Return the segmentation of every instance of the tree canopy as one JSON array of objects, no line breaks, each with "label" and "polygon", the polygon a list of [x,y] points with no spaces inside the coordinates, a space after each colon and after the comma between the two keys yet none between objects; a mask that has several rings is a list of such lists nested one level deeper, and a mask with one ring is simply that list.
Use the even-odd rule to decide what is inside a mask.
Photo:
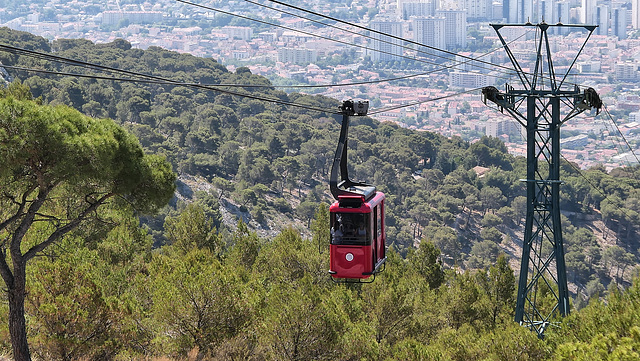
[{"label": "tree canopy", "polygon": [[65,106],[45,106],[32,100],[15,98],[12,94],[24,94],[19,84],[14,84],[0,100],[0,184],[2,191],[0,198],[0,272],[9,295],[9,327],[16,361],[29,359],[24,316],[24,305],[27,263],[74,230],[84,222],[101,219],[100,207],[110,204],[131,207],[141,212],[151,212],[165,205],[173,195],[175,187],[175,175],[166,160],[159,156],[145,155],[136,138],[108,119],[93,119]]},{"label": "tree canopy", "polygon": [[[369,181],[386,193],[387,271],[369,286],[335,286],[327,275],[328,178],[340,126],[335,98],[281,92],[243,66],[233,73],[215,61],[153,47],[142,51],[121,39],[105,44],[73,39],[52,41],[2,28],[0,35],[6,43],[117,68],[169,78],[184,84],[153,84],[64,77],[13,69],[11,73],[29,88],[14,84],[0,91],[0,247],[0,269],[9,293],[2,307],[6,325],[22,322],[39,359],[143,359],[148,357],[234,359],[549,359],[579,356],[579,352],[610,346],[622,353],[637,351],[635,329],[627,327],[632,317],[616,318],[613,306],[633,308],[633,267],[637,262],[640,166],[608,171],[601,166],[579,172],[569,162],[561,162],[563,224],[568,272],[576,290],[575,304],[587,314],[608,317],[614,325],[601,335],[590,322],[570,324],[579,334],[564,349],[562,338],[542,340],[512,323],[514,277],[505,253],[516,259],[526,203],[523,181],[527,161],[509,154],[501,140],[485,136],[474,142],[411,129],[365,117],[353,117],[349,145],[349,173],[354,180]],[[2,64],[72,73],[90,71],[15,54],[0,55]],[[232,90],[251,94],[252,98],[194,88],[188,83],[240,85]],[[327,110],[322,112],[252,99],[257,95]],[[9,350],[10,329],[0,327],[0,351]],[[178,195],[155,216],[143,215],[164,206],[174,193],[176,178]],[[615,289],[617,284],[632,287],[628,299]],[[24,310],[15,307],[23,297]],[[26,314],[30,323],[15,317]]]}]

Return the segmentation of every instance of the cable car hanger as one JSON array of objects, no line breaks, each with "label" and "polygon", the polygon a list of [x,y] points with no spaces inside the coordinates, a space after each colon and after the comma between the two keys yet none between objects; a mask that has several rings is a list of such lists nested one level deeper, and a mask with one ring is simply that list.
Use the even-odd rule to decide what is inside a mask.
[{"label": "cable car hanger", "polygon": [[[362,116],[368,115],[369,101],[359,101],[355,103],[351,100],[346,100],[339,108],[343,117],[338,145],[336,151],[330,175],[330,189],[334,198],[338,200],[340,195],[363,196],[365,201],[369,199],[376,194],[376,187],[372,185],[362,182],[354,182],[349,179],[347,165],[348,133],[350,122],[350,117],[355,115]],[[340,181],[338,181],[338,171],[340,171]]]}]

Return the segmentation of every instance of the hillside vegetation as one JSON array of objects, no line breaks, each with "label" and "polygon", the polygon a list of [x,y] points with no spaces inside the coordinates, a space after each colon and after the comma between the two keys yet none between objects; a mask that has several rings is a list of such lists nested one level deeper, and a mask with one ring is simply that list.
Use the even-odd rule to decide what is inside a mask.
[{"label": "hillside vegetation", "polygon": [[[568,163],[561,164],[563,227],[568,271],[578,311],[543,340],[512,322],[515,280],[507,255],[517,262],[523,224],[525,159],[512,157],[500,141],[486,136],[474,143],[426,132],[416,132],[366,117],[354,118],[350,132],[350,174],[353,179],[370,181],[387,194],[387,235],[391,244],[386,272],[371,285],[335,286],[328,277],[328,174],[339,132],[338,100],[275,90],[267,80],[242,67],[232,74],[215,61],[155,48],[140,51],[121,39],[107,44],[62,39],[54,41],[0,28],[0,39],[5,44],[187,83],[248,85],[223,89],[326,109],[326,113],[181,85],[113,81],[10,70],[43,104],[71,106],[94,118],[111,117],[137,137],[147,152],[166,156],[179,176],[178,195],[157,217],[145,217],[141,228],[138,214],[117,211],[75,232],[47,257],[35,259],[30,267],[26,313],[33,352],[43,359],[123,359],[166,356],[178,359],[193,355],[215,359],[296,360],[321,359],[440,359],[444,360],[539,359],[621,359],[637,355],[640,344],[638,284],[631,285],[638,249],[632,242],[636,237],[640,205],[638,167],[607,171],[601,166],[581,172]],[[0,59],[4,65],[69,73],[97,74],[94,70],[3,52]],[[224,221],[230,210],[243,217],[244,221]],[[0,342],[8,342],[4,321],[0,327]]]}]

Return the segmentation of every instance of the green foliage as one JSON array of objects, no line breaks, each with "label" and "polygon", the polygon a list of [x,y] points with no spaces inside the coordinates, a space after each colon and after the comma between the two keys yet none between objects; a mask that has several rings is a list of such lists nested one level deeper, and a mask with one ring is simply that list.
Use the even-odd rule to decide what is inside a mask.
[{"label": "green foliage", "polygon": [[481,239],[488,241],[490,241],[496,244],[498,244],[502,242],[503,237],[502,233],[494,227],[491,227],[487,228],[483,228],[480,234]]},{"label": "green foliage", "polygon": [[139,347],[147,342],[149,335],[136,323],[143,317],[141,304],[137,302],[134,279],[145,267],[145,261],[150,259],[151,240],[139,226],[136,219],[129,214],[113,210],[110,219],[114,222],[104,234],[105,239],[97,244],[97,249],[92,249],[94,245],[82,239],[94,231],[90,229],[81,229],[76,236],[65,239],[50,257],[38,258],[28,271],[29,289],[25,307],[30,319],[30,329],[34,336],[31,340],[34,353],[44,359],[75,359],[79,358],[110,359],[137,355]]},{"label": "green foliage", "polygon": [[[288,94],[269,88],[255,90],[256,94],[325,109],[327,113],[317,114],[301,109],[182,86],[148,85],[109,82],[90,79],[65,80],[18,72],[18,76],[43,102],[68,104],[94,116],[116,118],[139,137],[146,150],[167,156],[175,169],[189,176],[199,176],[214,181],[220,199],[231,197],[264,225],[274,212],[281,212],[309,222],[318,203],[330,201],[327,192],[313,199],[305,197],[318,183],[324,184],[332,159],[340,123],[329,114],[337,109],[339,102],[329,98],[297,93]],[[472,144],[457,137],[448,138],[429,132],[414,132],[392,124],[356,117],[351,128],[349,162],[353,178],[373,183],[395,201],[388,203],[387,216],[395,222],[390,233],[398,236],[397,244],[405,246],[415,244],[426,234],[430,221],[454,228],[463,213],[466,219],[462,226],[475,227],[477,212],[496,214],[504,220],[499,226],[494,219],[482,227],[522,227],[524,185],[516,180],[524,177],[525,161],[509,155],[504,144],[498,138],[484,137]],[[200,58],[152,47],[145,50],[136,49],[120,39],[107,44],[94,44],[85,40],[56,40],[51,45],[39,38],[28,39],[25,34],[6,31],[7,43],[37,44],[47,52],[52,46],[60,56],[76,57],[101,64],[192,83],[240,83],[268,85],[268,81],[242,66],[233,74],[213,60]],[[587,179],[627,202],[604,202],[603,217],[619,238],[631,239],[635,235],[634,215],[640,213],[632,179],[633,171],[615,171],[612,176],[599,170],[587,171]],[[562,208],[587,210],[599,207],[604,198],[591,190],[590,184],[563,162],[562,169],[569,176]],[[463,235],[459,240],[438,245],[445,254],[460,250],[468,252],[473,237]],[[475,165],[489,166],[492,170],[479,180],[471,169]],[[8,65],[28,66],[31,59],[12,55]],[[52,64],[56,71],[72,71],[66,64]],[[413,182],[411,175],[422,170],[423,178]],[[246,184],[232,193],[232,184]],[[254,187],[262,185],[267,191]]]},{"label": "green foliage", "polygon": [[321,292],[310,283],[310,278],[304,278],[297,288],[283,283],[273,288],[267,297],[274,300],[264,309],[265,313],[264,326],[259,328],[264,343],[268,348],[269,359],[286,360],[332,360],[336,357],[335,345],[340,338],[346,325],[339,309],[334,308],[335,304],[325,301],[321,296]]},{"label": "green foliage", "polygon": [[160,351],[167,354],[184,356],[196,346],[201,354],[206,355],[225,340],[238,334],[250,319],[252,311],[248,298],[248,289],[233,273],[226,271],[208,250],[195,249],[180,257],[159,256],[154,258],[149,270],[154,277],[148,281],[152,283],[151,298],[153,305],[151,310],[156,322],[156,337],[153,342]]},{"label": "green foliage", "polygon": [[[0,271],[8,293],[10,312],[9,324],[14,354],[28,357],[29,351],[26,336],[24,309],[26,286],[27,263],[82,225],[99,219],[107,213],[102,210],[108,204],[121,209],[134,208],[142,212],[150,212],[166,204],[173,195],[175,184],[175,175],[165,158],[153,155],[145,155],[136,138],[109,119],[93,119],[65,106],[44,106],[35,101],[16,99],[11,95],[19,92],[10,89],[0,101],[0,185],[3,190],[0,200],[0,234],[3,240],[0,246]],[[74,340],[59,352],[64,357],[75,348]],[[89,284],[90,292],[99,293],[98,287]],[[75,312],[70,302],[71,309],[61,311],[66,314]],[[89,325],[94,321],[86,319]],[[58,332],[51,329],[47,332]]]},{"label": "green foliage", "polygon": [[472,268],[484,268],[494,263],[497,256],[500,251],[498,247],[495,242],[488,240],[484,240],[473,244],[468,262],[468,266]]},{"label": "green foliage", "polygon": [[[28,309],[34,321],[31,326],[39,337],[31,339],[35,353],[44,358],[61,359],[72,359],[87,355],[118,351],[109,349],[110,344],[115,341],[118,314],[111,311],[118,308],[119,299],[102,292],[104,278],[101,276],[108,264],[98,262],[95,252],[85,250],[65,255],[54,261],[40,261],[32,269],[37,269],[37,274],[30,275],[33,279],[28,300]],[[102,269],[96,268],[99,263]]]},{"label": "green foliage", "polygon": [[261,242],[255,232],[250,232],[246,224],[239,220],[236,229],[232,235],[230,241],[228,242],[227,263],[243,267],[247,270],[251,269],[259,253],[261,246]]},{"label": "green foliage", "polygon": [[[91,79],[63,80],[17,71],[17,77],[32,90],[15,82],[1,92],[0,106],[0,177],[3,194],[20,190],[31,203],[37,195],[28,192],[39,181],[65,185],[51,193],[55,200],[42,209],[57,220],[79,215],[86,199],[95,203],[99,194],[120,193],[110,210],[99,213],[98,221],[80,226],[66,244],[78,251],[36,260],[29,276],[29,336],[39,357],[89,359],[179,358],[246,359],[522,360],[575,359],[607,349],[611,360],[634,357],[637,350],[637,283],[624,293],[609,292],[606,304],[597,300],[612,277],[625,284],[637,256],[627,242],[636,238],[640,199],[637,167],[609,171],[595,167],[580,175],[563,163],[562,209],[600,214],[619,244],[604,251],[593,234],[580,227],[566,227],[567,267],[584,294],[592,298],[591,304],[566,319],[563,328],[543,340],[512,322],[515,278],[501,249],[502,232],[519,231],[527,206],[522,183],[526,161],[510,156],[500,139],[485,137],[472,144],[457,137],[448,138],[429,132],[416,132],[366,117],[353,119],[348,157],[352,178],[372,182],[387,195],[385,210],[390,243],[386,271],[371,285],[334,285],[327,274],[328,194],[325,187],[340,124],[332,115],[340,102],[333,99],[265,88],[254,93],[327,110],[322,113],[181,86],[124,84]],[[269,85],[268,81],[241,67],[233,74],[214,61],[152,47],[143,51],[120,39],[104,45],[81,40],[47,40],[0,28],[5,42],[115,67],[193,83],[236,83]],[[163,220],[147,221],[157,238],[171,242],[150,253],[150,239],[128,212],[114,211],[125,202],[143,211],[156,210],[171,198],[175,181],[174,168],[185,176],[212,181],[214,192],[195,192],[191,203],[174,202]],[[313,238],[305,239],[291,226],[276,235],[264,240],[240,221],[233,232],[223,226],[219,206],[232,200],[265,227],[275,211],[306,221]],[[27,248],[57,226],[45,216],[24,241]],[[15,213],[18,194],[0,198],[0,221]],[[10,66],[31,66],[31,59],[5,53],[0,60]],[[123,128],[110,121],[89,118],[60,104],[70,105],[90,116],[116,119]],[[44,164],[51,167],[42,175],[23,165]],[[472,168],[478,165],[492,168],[480,179]],[[72,71],[66,64],[50,64],[52,71]],[[0,347],[6,347],[7,331],[0,327]],[[549,289],[540,289],[541,299],[552,299]],[[7,239],[11,227],[0,230],[0,239]],[[607,196],[593,190],[590,183],[597,184]]]},{"label": "green foliage", "polygon": [[221,255],[223,246],[216,229],[213,225],[213,221],[205,213],[203,207],[195,203],[190,203],[182,210],[177,217],[167,217],[164,225],[166,236],[175,250],[182,254],[188,253],[192,249],[196,248],[201,249],[207,249],[215,255]]},{"label": "green foliage", "polygon": [[[515,277],[503,254],[489,270],[446,275],[437,289],[430,285],[431,276],[417,267],[418,251],[407,262],[390,250],[387,270],[372,284],[360,286],[332,285],[312,242],[306,241],[289,228],[265,246],[240,223],[236,234],[227,242],[233,245],[220,263],[209,250],[194,247],[186,253],[166,255],[155,253],[147,266],[115,268],[87,248],[50,261],[43,260],[38,263],[41,275],[30,294],[39,322],[31,325],[38,354],[51,356],[63,351],[78,357],[106,356],[107,345],[112,355],[136,355],[139,346],[144,344],[145,354],[180,358],[196,354],[200,357],[304,360],[309,359],[359,359],[417,360],[424,359],[457,360],[535,360],[580,359],[606,348],[611,354],[601,359],[634,359],[638,343],[637,283],[624,293],[612,292],[606,304],[596,300],[586,308],[565,319],[565,324],[543,340],[512,321],[515,296]],[[433,264],[438,250],[425,241],[419,251],[427,255],[424,265]],[[78,343],[84,332],[91,332],[92,327],[103,327],[104,331],[90,342]],[[55,322],[46,323],[54,314],[58,323],[73,315],[73,322],[58,330]],[[62,335],[71,330],[77,328],[72,337],[54,337],[52,332]],[[250,254],[257,255],[256,261],[238,262]],[[122,288],[123,275],[130,281]],[[322,219],[322,206],[316,217]],[[247,274],[238,267],[253,271]],[[139,317],[135,328],[131,322]]]},{"label": "green foliage", "polygon": [[327,249],[330,238],[330,234],[329,225],[330,222],[329,217],[329,206],[325,203],[320,203],[316,210],[310,227],[313,233],[313,244],[317,245],[318,249]]},{"label": "green foliage", "polygon": [[409,263],[414,270],[422,275],[425,279],[430,288],[435,289],[439,287],[444,281],[444,273],[441,260],[439,258],[440,254],[440,250],[434,246],[431,242],[424,240],[426,241],[421,242],[419,248],[409,258]]},{"label": "green foliage", "polygon": [[469,148],[469,150],[476,163],[471,166],[477,166],[475,165],[486,167],[496,166],[506,170],[512,170],[512,156],[508,154],[506,146],[497,138],[483,136],[479,141],[472,144]]},{"label": "green foliage", "polygon": [[484,216],[481,223],[483,227],[495,227],[503,223],[503,219],[491,213],[488,213],[484,215]]},{"label": "green foliage", "polygon": [[564,319],[561,330],[550,334],[550,345],[557,345],[556,360],[565,360],[569,359],[580,360],[629,360],[637,358],[640,347],[640,330],[638,326],[640,311],[640,291],[638,279],[636,276],[632,286],[623,293],[612,289],[605,302],[593,298],[588,306]]},{"label": "green foliage", "polygon": [[322,284],[330,282],[326,276],[326,268],[325,263],[321,257],[318,250],[312,242],[305,240],[292,228],[288,228],[283,231],[268,244],[263,246],[260,253],[257,258],[254,266],[254,270],[260,272],[265,280],[266,284],[274,284],[294,282],[298,282],[307,275],[311,276],[314,283]]}]

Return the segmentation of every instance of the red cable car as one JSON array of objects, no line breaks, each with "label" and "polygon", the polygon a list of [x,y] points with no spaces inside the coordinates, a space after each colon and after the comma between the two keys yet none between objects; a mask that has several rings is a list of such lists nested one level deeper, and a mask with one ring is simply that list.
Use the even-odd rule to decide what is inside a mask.
[{"label": "red cable car", "polygon": [[[349,181],[347,169],[347,139],[350,115],[366,115],[368,107],[368,102],[359,102],[355,104],[351,101],[345,101],[341,107],[343,118],[339,143],[337,148],[331,173],[330,184],[331,191],[336,201],[330,208],[330,223],[331,229],[330,252],[330,273],[335,281],[344,282],[372,282],[376,274],[382,271],[386,260],[385,249],[386,240],[384,220],[384,193],[376,191],[374,186],[365,183]],[[342,179],[338,183],[338,169]]]}]

